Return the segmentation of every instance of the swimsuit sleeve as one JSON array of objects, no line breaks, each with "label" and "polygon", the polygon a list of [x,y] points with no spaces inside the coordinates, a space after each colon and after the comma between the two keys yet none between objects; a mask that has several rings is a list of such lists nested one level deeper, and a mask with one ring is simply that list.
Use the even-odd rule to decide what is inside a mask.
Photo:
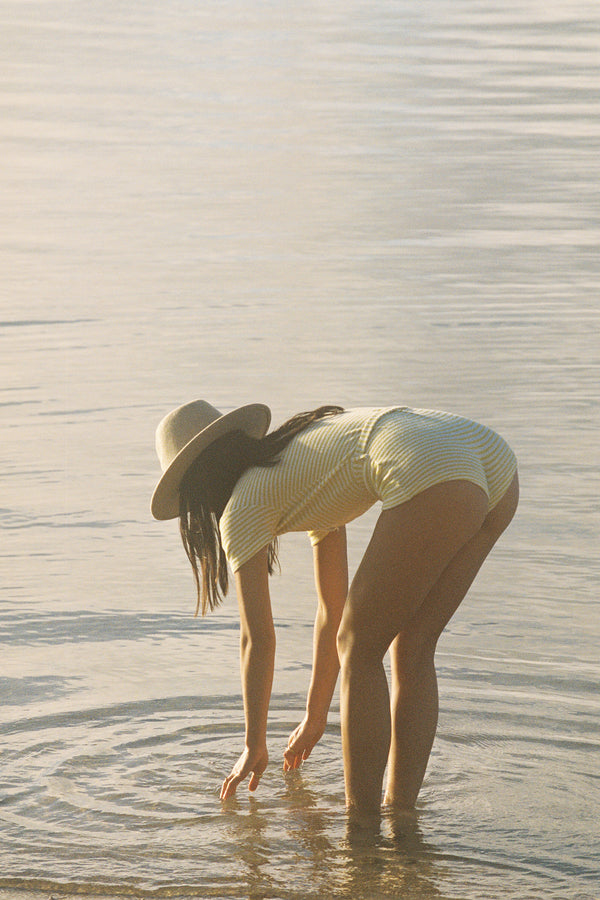
[{"label": "swimsuit sleeve", "polygon": [[325,530],[315,530],[307,532],[310,542],[313,547],[326,537],[332,531],[337,529],[327,529]]},{"label": "swimsuit sleeve", "polygon": [[276,536],[272,511],[261,507],[232,507],[228,505],[219,523],[222,545],[231,568],[235,572],[258,551],[269,544]]}]

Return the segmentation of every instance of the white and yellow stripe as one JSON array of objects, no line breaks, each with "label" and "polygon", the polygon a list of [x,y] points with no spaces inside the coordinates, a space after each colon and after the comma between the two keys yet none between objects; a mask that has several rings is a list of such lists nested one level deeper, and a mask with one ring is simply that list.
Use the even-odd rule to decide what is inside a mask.
[{"label": "white and yellow stripe", "polygon": [[276,536],[291,531],[308,531],[312,544],[317,543],[327,533],[361,515],[379,499],[385,510],[399,504],[435,483],[463,477],[481,486],[489,496],[491,508],[498,501],[508,486],[516,468],[516,461],[508,445],[489,428],[448,413],[397,408],[351,410],[316,421],[292,440],[275,466],[266,468],[253,467],[239,479],[220,521],[221,537],[226,554],[234,571]]}]

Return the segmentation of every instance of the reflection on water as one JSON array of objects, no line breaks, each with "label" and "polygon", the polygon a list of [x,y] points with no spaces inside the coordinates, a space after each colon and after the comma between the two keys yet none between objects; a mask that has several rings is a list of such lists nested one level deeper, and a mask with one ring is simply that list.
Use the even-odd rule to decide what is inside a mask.
[{"label": "reflection on water", "polygon": [[[7,0],[2,7],[3,288],[0,322],[0,409],[3,419],[0,582],[0,898],[30,892],[167,897],[365,897],[591,900],[597,895],[598,667],[598,370],[599,9],[593,0],[486,4],[474,0],[313,4],[116,0]],[[397,820],[386,812],[378,836],[350,832],[344,811],[337,701],[325,737],[302,770],[284,777],[279,766],[287,737],[302,715],[310,671],[313,592],[310,549],[303,535],[282,540],[283,574],[272,582],[278,649],[269,746],[272,762],[256,795],[241,794],[221,810],[217,788],[238,753],[243,732],[234,599],[208,621],[193,620],[193,585],[175,531],[150,520],[148,504],[158,469],[153,446],[154,425],[170,407],[199,395],[225,410],[246,402],[268,402],[276,424],[293,411],[322,403],[408,405],[450,409],[488,423],[505,435],[520,458],[522,498],[518,517],[491,557],[439,647],[441,726],[415,819]],[[351,565],[356,567],[375,514],[349,529]]]},{"label": "reflection on water", "polygon": [[[255,796],[242,791],[221,808],[217,800],[220,780],[232,760],[242,732],[239,696],[183,697],[142,702],[11,722],[1,728],[3,748],[2,853],[9,867],[0,878],[0,891],[12,887],[59,891],[68,883],[73,892],[122,893],[131,887],[138,894],[179,895],[318,897],[452,897],[458,883],[468,887],[468,897],[486,897],[499,877],[518,888],[541,879],[560,895],[573,873],[586,877],[586,866],[573,840],[585,845],[596,812],[585,785],[599,747],[591,715],[587,727],[583,702],[577,734],[571,718],[568,737],[557,732],[564,715],[542,718],[550,696],[526,717],[515,706],[527,695],[516,689],[512,701],[500,685],[493,703],[487,692],[467,692],[457,676],[454,699],[451,684],[433,761],[416,816],[400,816],[385,810],[379,832],[355,829],[344,815],[338,709],[322,742],[303,769],[282,776],[282,751],[293,723],[288,707],[301,704],[301,696],[275,696],[270,737],[271,764]],[[520,807],[526,803],[529,840],[536,836],[535,860],[523,842],[527,836]],[[562,841],[561,859],[555,859],[550,849],[558,838]],[[554,814],[551,832],[545,837],[549,808]],[[568,786],[563,778],[566,757],[571,768]]]},{"label": "reflection on water", "polygon": [[436,848],[427,844],[420,829],[417,816],[403,816],[387,814],[389,835],[353,831],[338,810],[332,807],[323,808],[321,795],[307,788],[301,772],[296,771],[287,776],[280,824],[285,827],[286,841],[293,848],[294,886],[289,894],[289,871],[274,870],[272,863],[277,844],[271,831],[272,818],[259,800],[251,797],[248,804],[235,800],[227,804],[225,811],[233,843],[235,863],[241,863],[250,896],[283,895],[293,897],[330,895],[342,898],[371,897],[401,897],[434,900],[445,896],[439,886],[443,881],[444,863],[436,859]]}]

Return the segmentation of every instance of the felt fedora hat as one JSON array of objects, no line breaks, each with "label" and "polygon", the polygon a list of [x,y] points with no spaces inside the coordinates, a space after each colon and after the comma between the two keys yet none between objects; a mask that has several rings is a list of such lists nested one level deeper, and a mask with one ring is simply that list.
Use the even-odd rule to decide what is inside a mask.
[{"label": "felt fedora hat", "polygon": [[261,404],[249,404],[224,414],[203,400],[196,400],[181,406],[168,413],[159,424],[156,433],[156,449],[163,473],[154,491],[151,502],[152,515],[159,521],[179,517],[179,487],[187,470],[201,452],[216,439],[231,431],[240,430],[253,437],[262,438],[269,427],[271,416],[269,408]]}]

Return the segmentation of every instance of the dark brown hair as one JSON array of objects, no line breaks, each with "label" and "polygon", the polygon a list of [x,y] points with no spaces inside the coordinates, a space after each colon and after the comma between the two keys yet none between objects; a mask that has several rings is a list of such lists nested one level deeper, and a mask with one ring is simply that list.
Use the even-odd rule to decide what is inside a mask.
[{"label": "dark brown hair", "polygon": [[[180,532],[185,550],[192,567],[197,591],[196,616],[201,606],[202,616],[219,606],[228,589],[228,570],[219,530],[219,521],[239,477],[252,466],[266,467],[276,465],[280,454],[294,437],[318,419],[343,412],[340,406],[322,406],[312,411],[297,414],[282,424],[279,428],[260,439],[255,439],[239,429],[224,435],[212,442],[197,458],[187,471],[180,485]],[[277,541],[273,540],[268,550],[268,570],[271,575],[277,563]]]}]

